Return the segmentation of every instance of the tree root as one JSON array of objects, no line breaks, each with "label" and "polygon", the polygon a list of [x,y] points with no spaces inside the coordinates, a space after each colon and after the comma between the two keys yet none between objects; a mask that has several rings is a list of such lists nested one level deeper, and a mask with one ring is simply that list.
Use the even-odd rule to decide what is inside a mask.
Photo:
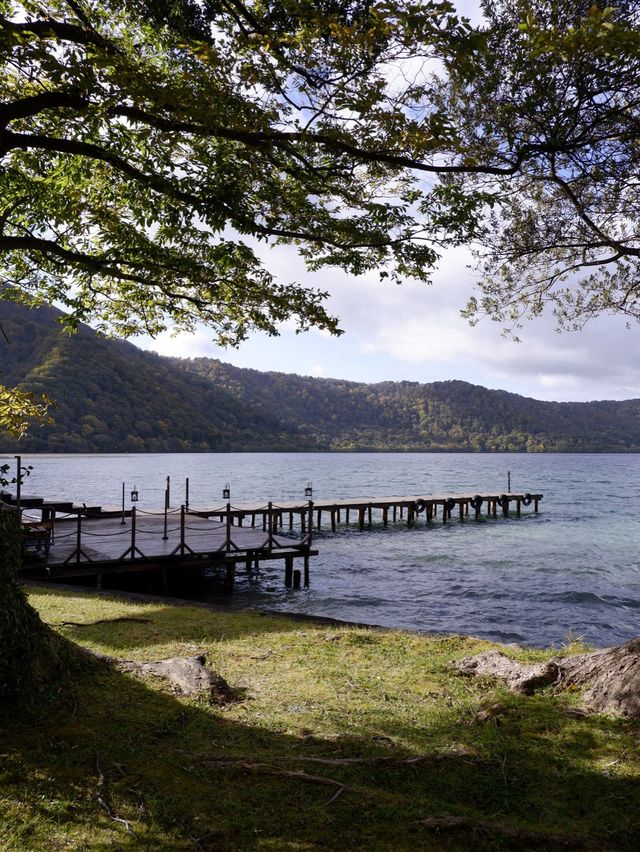
[{"label": "tree root", "polygon": [[58,625],[64,627],[69,626],[80,627],[82,628],[105,624],[114,624],[123,622],[138,623],[151,623],[152,619],[147,618],[122,616],[108,619],[99,619],[95,621],[89,622],[61,621]]},{"label": "tree root", "polygon": [[302,770],[289,770],[278,768],[268,763],[251,763],[233,759],[231,760],[220,760],[215,762],[216,767],[236,769],[254,774],[275,777],[291,778],[296,780],[329,786],[339,788],[340,793],[346,791],[359,792],[357,788],[347,785],[340,781],[323,776],[315,775],[307,773]]},{"label": "tree root", "polygon": [[191,697],[206,697],[211,703],[223,705],[238,700],[236,691],[216,672],[206,667],[206,658],[204,654],[187,657],[179,657],[150,662],[121,660],[97,651],[78,646],[84,653],[92,658],[96,658],[121,671],[135,674],[141,677],[152,676],[167,679],[179,694]]},{"label": "tree root", "polygon": [[489,675],[504,680],[512,691],[528,695],[543,687],[553,685],[562,689],[587,687],[583,697],[584,706],[589,710],[629,718],[640,718],[640,637],[621,645],[593,652],[563,657],[555,657],[545,663],[526,665],[516,662],[500,651],[488,651],[450,664],[460,673],[472,676]]},{"label": "tree root", "polygon": [[167,679],[180,694],[193,697],[205,696],[214,704],[227,704],[234,700],[235,695],[234,691],[224,679],[217,673],[205,666],[206,659],[204,655],[170,658],[154,662],[124,661],[114,661],[118,669],[144,677],[150,676]]},{"label": "tree root", "polygon": [[[440,752],[433,752],[402,757],[388,756],[341,758],[327,758],[315,756],[282,756],[271,758],[272,763],[295,762],[305,762],[331,766],[385,765],[410,766],[426,763],[436,764],[454,758],[461,758],[467,762],[473,762],[477,761],[477,755],[473,752],[463,749]],[[223,765],[228,766],[236,764],[241,765],[250,763],[246,757],[231,757],[225,756],[206,758],[203,762],[209,765]]]},{"label": "tree root", "polygon": [[[500,822],[453,815],[446,815],[441,817],[432,817],[417,821],[419,826],[435,832],[468,829],[474,832],[483,832],[491,834],[496,834],[531,845],[541,845],[554,844],[554,847],[567,848],[585,848],[595,845],[595,841],[584,835],[550,833],[512,826]],[[597,844],[598,849],[607,848],[600,837]]]}]

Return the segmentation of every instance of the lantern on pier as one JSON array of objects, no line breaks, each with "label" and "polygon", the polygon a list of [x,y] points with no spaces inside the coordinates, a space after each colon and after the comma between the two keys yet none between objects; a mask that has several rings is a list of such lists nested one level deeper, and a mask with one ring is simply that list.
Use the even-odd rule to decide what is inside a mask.
[{"label": "lantern on pier", "polygon": [[223,489],[222,495],[224,500],[229,500],[230,498],[230,484],[226,483]]},{"label": "lantern on pier", "polygon": [[131,500],[131,502],[137,502],[139,499],[139,494],[137,489],[135,485],[134,488],[131,492],[130,496]]},{"label": "lantern on pier", "polygon": [[304,492],[304,496],[308,498],[312,498],[313,494],[313,491],[312,482],[308,482],[305,488]]}]

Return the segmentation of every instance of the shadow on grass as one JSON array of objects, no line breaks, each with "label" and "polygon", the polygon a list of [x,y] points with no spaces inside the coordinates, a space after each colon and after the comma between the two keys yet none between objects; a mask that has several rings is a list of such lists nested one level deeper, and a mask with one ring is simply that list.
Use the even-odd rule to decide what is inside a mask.
[{"label": "shadow on grass", "polygon": [[[99,645],[109,653],[163,645],[178,642],[188,644],[233,640],[246,636],[297,631],[300,625],[277,616],[262,615],[253,611],[245,616],[242,611],[234,611],[215,606],[200,606],[196,603],[179,599],[169,605],[161,598],[155,600],[150,596],[135,595],[123,596],[122,592],[114,590],[111,596],[108,591],[96,594],[95,590],[68,589],[63,586],[56,588],[33,585],[36,595],[50,596],[53,601],[63,592],[95,604],[96,617],[79,616],[77,620],[70,620],[66,608],[64,615],[57,619],[54,611],[49,618],[51,625],[62,631],[67,638],[94,645]],[[109,612],[110,599],[119,607],[124,601],[136,607],[129,618],[122,618]],[[186,604],[190,607],[191,615],[188,621],[184,619],[180,608]],[[308,629],[322,629],[323,625],[308,624]],[[137,621],[135,632],[131,630],[131,620]]]},{"label": "shadow on grass", "polygon": [[[380,744],[380,725],[351,734],[345,721],[332,739],[290,735],[229,718],[228,711],[183,701],[156,687],[96,664],[69,706],[44,706],[33,718],[0,717],[0,817],[8,849],[195,849],[208,850],[297,849],[435,850],[564,848],[556,839],[522,841],[506,834],[499,826],[524,826],[539,832],[561,832],[574,838],[576,848],[637,849],[640,788],[637,777],[615,775],[616,753],[596,771],[588,760],[590,751],[609,739],[631,745],[638,726],[601,717],[575,720],[558,699],[503,696],[501,712],[482,725],[450,708],[442,712],[427,734],[434,750],[466,747],[471,754],[453,751],[441,760],[415,763],[331,765],[301,760],[305,758],[404,756],[397,747]],[[492,822],[493,828],[478,824],[433,832],[418,823],[425,818],[447,814]],[[397,724],[390,715],[385,733],[424,750],[425,732]],[[302,769],[316,779],[277,774]]]}]

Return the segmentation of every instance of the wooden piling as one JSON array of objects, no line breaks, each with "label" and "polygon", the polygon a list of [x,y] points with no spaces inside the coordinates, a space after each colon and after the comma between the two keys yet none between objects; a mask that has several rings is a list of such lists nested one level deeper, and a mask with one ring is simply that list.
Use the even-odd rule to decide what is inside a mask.
[{"label": "wooden piling", "polygon": [[293,581],[293,556],[285,556],[285,584],[286,588],[291,588]]},{"label": "wooden piling", "polygon": [[227,561],[224,581],[224,590],[225,594],[232,594],[234,585],[236,571],[236,567],[235,562]]}]

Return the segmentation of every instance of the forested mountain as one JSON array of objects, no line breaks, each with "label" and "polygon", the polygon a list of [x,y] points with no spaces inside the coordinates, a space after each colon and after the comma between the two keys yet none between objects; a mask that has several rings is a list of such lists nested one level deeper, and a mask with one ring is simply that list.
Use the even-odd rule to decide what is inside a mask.
[{"label": "forested mountain", "polygon": [[120,341],[107,340],[84,326],[75,336],[66,336],[55,319],[60,313],[48,307],[30,311],[5,301],[0,302],[0,321],[6,337],[0,336],[0,384],[13,385],[54,398],[54,425],[37,429],[22,442],[0,435],[0,451],[73,452],[351,450],[640,452],[640,401],[577,403],[543,402],[458,381],[423,384],[415,382],[360,383],[240,369],[213,359],[167,359]]}]

